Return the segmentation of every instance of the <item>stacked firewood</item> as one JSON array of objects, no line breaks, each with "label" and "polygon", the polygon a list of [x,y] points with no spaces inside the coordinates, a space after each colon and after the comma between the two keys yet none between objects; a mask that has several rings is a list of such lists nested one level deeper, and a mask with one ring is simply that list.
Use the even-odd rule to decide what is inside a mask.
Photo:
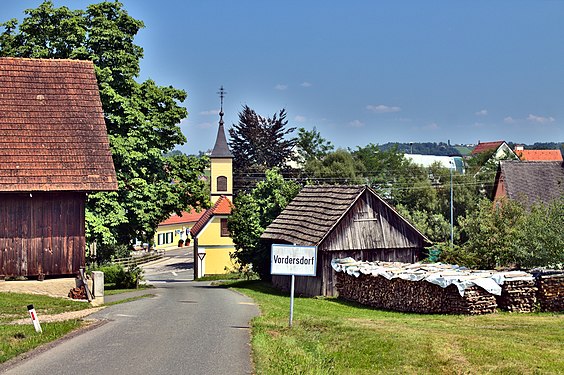
[{"label": "stacked firewood", "polygon": [[340,298],[383,309],[406,312],[426,313],[461,314],[473,315],[491,313],[495,312],[497,307],[495,297],[481,288],[475,286],[467,288],[464,292],[464,296],[461,296],[456,286],[452,285],[446,288],[426,282],[418,282],[403,280],[398,278],[389,280],[381,276],[360,275],[358,278],[339,271],[337,275],[337,287]]},{"label": "stacked firewood", "polygon": [[553,311],[555,312],[564,311],[564,273],[559,273],[555,274],[542,274],[537,276],[538,298],[542,312],[543,311]]},{"label": "stacked firewood", "polygon": [[502,286],[502,291],[501,295],[496,297],[498,306],[503,310],[514,312],[522,312],[526,313],[534,311],[537,300],[536,295],[537,289],[535,280],[531,278],[530,280],[520,280],[512,281],[508,278]]},{"label": "stacked firewood", "polygon": [[68,295],[68,297],[72,299],[85,300],[87,299],[85,286],[83,285],[79,286],[81,287],[76,287],[71,289]]}]

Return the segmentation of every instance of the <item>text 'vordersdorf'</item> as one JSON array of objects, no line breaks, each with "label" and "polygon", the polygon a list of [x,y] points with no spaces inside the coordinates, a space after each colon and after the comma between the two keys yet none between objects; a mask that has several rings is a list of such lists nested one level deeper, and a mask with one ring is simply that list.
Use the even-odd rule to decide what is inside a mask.
[{"label": "text 'vordersdorf'", "polygon": [[284,257],[279,257],[278,255],[274,255],[274,263],[279,264],[294,264],[305,265],[309,265],[313,264],[314,260],[314,257],[308,258],[304,256],[300,257],[292,257],[288,256]]}]

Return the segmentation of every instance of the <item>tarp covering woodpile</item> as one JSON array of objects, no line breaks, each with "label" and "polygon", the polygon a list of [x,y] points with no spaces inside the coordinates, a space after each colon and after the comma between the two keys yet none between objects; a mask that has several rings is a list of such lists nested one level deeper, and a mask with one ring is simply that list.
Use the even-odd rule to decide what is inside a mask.
[{"label": "tarp covering woodpile", "polygon": [[471,270],[462,267],[437,263],[430,264],[389,262],[362,262],[349,258],[332,260],[332,266],[337,275],[337,289],[341,298],[380,308],[398,311],[425,313],[470,314],[494,313],[498,307],[510,311],[529,312],[533,310],[536,302],[536,289],[534,275],[520,271],[499,272],[495,271]]}]

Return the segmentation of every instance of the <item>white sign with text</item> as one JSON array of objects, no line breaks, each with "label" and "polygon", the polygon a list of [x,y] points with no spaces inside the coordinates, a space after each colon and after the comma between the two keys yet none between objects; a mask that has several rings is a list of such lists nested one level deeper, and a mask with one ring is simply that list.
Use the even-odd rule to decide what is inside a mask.
[{"label": "white sign with text", "polygon": [[317,254],[317,247],[313,246],[303,246],[289,245],[273,244],[271,252],[271,274],[276,275],[316,276]]}]

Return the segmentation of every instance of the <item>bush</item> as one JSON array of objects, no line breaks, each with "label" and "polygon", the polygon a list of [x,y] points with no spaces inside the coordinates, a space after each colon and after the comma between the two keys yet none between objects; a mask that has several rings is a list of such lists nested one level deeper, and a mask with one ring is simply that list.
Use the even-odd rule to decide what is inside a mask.
[{"label": "bush", "polygon": [[141,281],[143,280],[143,270],[137,266],[128,267],[126,270],[121,264],[106,264],[92,270],[100,271],[104,273],[104,282],[108,284],[114,284],[117,289],[136,289]]}]

